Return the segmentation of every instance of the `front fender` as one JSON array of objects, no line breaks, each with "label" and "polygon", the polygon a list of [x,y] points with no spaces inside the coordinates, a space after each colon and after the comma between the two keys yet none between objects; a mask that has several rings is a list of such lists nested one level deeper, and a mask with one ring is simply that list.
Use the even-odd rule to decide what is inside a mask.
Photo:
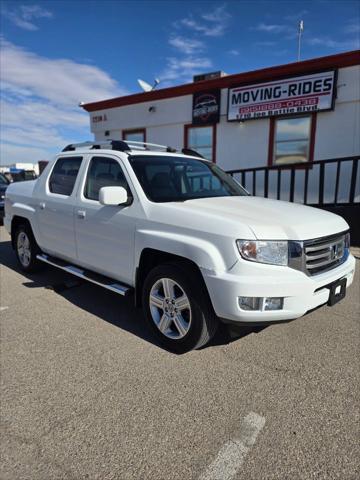
[{"label": "front fender", "polygon": [[6,217],[7,221],[6,225],[10,235],[11,233],[13,219],[19,217],[26,219],[30,223],[34,237],[38,242],[39,234],[37,227],[36,216],[36,209],[32,206],[18,201],[13,203],[9,209],[9,212],[6,212]]},{"label": "front fender", "polygon": [[216,245],[204,239],[184,234],[152,230],[142,229],[137,231],[136,250],[136,265],[139,265],[140,255],[144,248],[150,248],[183,257],[194,262],[198,267],[212,271],[226,271],[231,267],[226,260]]}]

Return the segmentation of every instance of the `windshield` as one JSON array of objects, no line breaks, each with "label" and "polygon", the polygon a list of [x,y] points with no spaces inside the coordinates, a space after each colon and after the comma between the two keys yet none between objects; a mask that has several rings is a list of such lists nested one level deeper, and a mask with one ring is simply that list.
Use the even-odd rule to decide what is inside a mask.
[{"label": "windshield", "polygon": [[4,175],[0,173],[0,185],[8,185],[9,183],[9,182]]},{"label": "windshield", "polygon": [[214,164],[205,161],[183,157],[149,156],[136,155],[128,157],[137,177],[147,197],[154,202],[160,202],[183,201],[202,198],[232,196],[244,196],[248,194],[234,179]]}]

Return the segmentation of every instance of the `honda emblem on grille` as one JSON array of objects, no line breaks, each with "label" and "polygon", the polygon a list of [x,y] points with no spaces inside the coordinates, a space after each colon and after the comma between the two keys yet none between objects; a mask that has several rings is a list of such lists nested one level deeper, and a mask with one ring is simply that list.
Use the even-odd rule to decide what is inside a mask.
[{"label": "honda emblem on grille", "polygon": [[332,259],[336,260],[337,259],[339,258],[339,253],[340,253],[339,249],[339,245],[338,244],[334,244],[336,245],[333,245],[332,250]]}]

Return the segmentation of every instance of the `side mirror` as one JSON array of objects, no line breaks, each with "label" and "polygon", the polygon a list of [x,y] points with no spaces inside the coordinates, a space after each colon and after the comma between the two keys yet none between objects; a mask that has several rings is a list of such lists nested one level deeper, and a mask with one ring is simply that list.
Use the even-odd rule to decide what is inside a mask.
[{"label": "side mirror", "polygon": [[99,200],[100,204],[110,206],[114,206],[123,205],[128,203],[128,195],[126,190],[124,187],[116,186],[109,186],[100,188],[99,196]]}]

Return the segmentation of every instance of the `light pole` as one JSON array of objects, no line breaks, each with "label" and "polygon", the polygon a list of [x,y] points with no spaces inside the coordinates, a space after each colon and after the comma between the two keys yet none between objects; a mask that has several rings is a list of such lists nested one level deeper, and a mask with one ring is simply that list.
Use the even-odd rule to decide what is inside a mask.
[{"label": "light pole", "polygon": [[303,20],[301,20],[299,21],[298,38],[298,54],[297,61],[300,61],[301,55],[301,39],[304,28],[304,24]]}]

